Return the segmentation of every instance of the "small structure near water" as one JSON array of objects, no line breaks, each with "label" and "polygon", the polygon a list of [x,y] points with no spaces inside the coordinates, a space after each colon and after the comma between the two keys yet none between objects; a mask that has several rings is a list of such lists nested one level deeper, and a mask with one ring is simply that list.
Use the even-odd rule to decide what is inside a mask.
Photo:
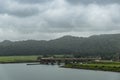
[{"label": "small structure near water", "polygon": [[94,60],[99,60],[95,58],[40,58],[38,57],[37,61],[38,61],[42,64],[53,64],[57,63],[58,65],[62,63],[68,64],[69,63],[79,63],[83,62],[81,63],[96,61]]}]

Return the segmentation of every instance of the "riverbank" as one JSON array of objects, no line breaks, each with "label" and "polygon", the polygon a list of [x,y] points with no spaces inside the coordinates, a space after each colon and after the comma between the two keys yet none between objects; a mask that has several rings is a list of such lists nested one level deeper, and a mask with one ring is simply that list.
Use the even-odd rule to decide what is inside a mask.
[{"label": "riverbank", "polygon": [[106,71],[119,72],[120,72],[120,63],[115,63],[117,62],[113,63],[114,62],[110,63],[95,63],[81,64],[76,63],[68,64],[64,65],[63,67],[67,68],[71,68],[82,69],[97,70]]},{"label": "riverbank", "polygon": [[37,62],[37,60],[36,60],[38,56],[0,56],[0,62],[1,64],[14,63],[26,63],[33,62]]}]

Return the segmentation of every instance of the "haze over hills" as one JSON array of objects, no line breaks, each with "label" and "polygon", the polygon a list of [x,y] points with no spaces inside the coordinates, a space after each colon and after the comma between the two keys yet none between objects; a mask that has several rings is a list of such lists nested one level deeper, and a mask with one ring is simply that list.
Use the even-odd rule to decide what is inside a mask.
[{"label": "haze over hills", "polygon": [[120,52],[120,34],[105,34],[103,35],[95,35],[88,37],[80,37],[68,36],[64,36],[60,38],[52,40],[47,41],[43,40],[39,41],[38,40],[34,40],[18,41],[14,42],[7,40],[6,40],[2,42],[0,42],[0,55],[5,55],[3,56],[10,55],[33,55],[50,54],[73,54],[83,56],[106,56],[110,57],[115,55],[115,54]]}]

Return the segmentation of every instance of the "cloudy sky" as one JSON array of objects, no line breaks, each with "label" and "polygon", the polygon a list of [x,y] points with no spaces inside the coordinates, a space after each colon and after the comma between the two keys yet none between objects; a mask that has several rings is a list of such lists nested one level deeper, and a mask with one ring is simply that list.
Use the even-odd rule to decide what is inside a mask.
[{"label": "cloudy sky", "polygon": [[5,40],[25,40],[29,39],[42,40],[47,40],[57,38],[65,35],[82,36],[88,36],[96,34],[102,34],[119,33],[120,31],[120,0],[0,0],[0,41]]}]

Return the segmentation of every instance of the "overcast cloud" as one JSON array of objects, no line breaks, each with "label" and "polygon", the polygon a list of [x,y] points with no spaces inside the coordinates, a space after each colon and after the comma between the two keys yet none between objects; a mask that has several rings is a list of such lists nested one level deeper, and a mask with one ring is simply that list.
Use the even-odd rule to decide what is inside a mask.
[{"label": "overcast cloud", "polygon": [[89,36],[95,34],[100,34],[119,33],[120,31],[120,0],[0,0],[0,41],[5,40],[25,40],[29,39],[42,40],[47,40],[56,38],[60,37],[64,35],[83,36]]}]

